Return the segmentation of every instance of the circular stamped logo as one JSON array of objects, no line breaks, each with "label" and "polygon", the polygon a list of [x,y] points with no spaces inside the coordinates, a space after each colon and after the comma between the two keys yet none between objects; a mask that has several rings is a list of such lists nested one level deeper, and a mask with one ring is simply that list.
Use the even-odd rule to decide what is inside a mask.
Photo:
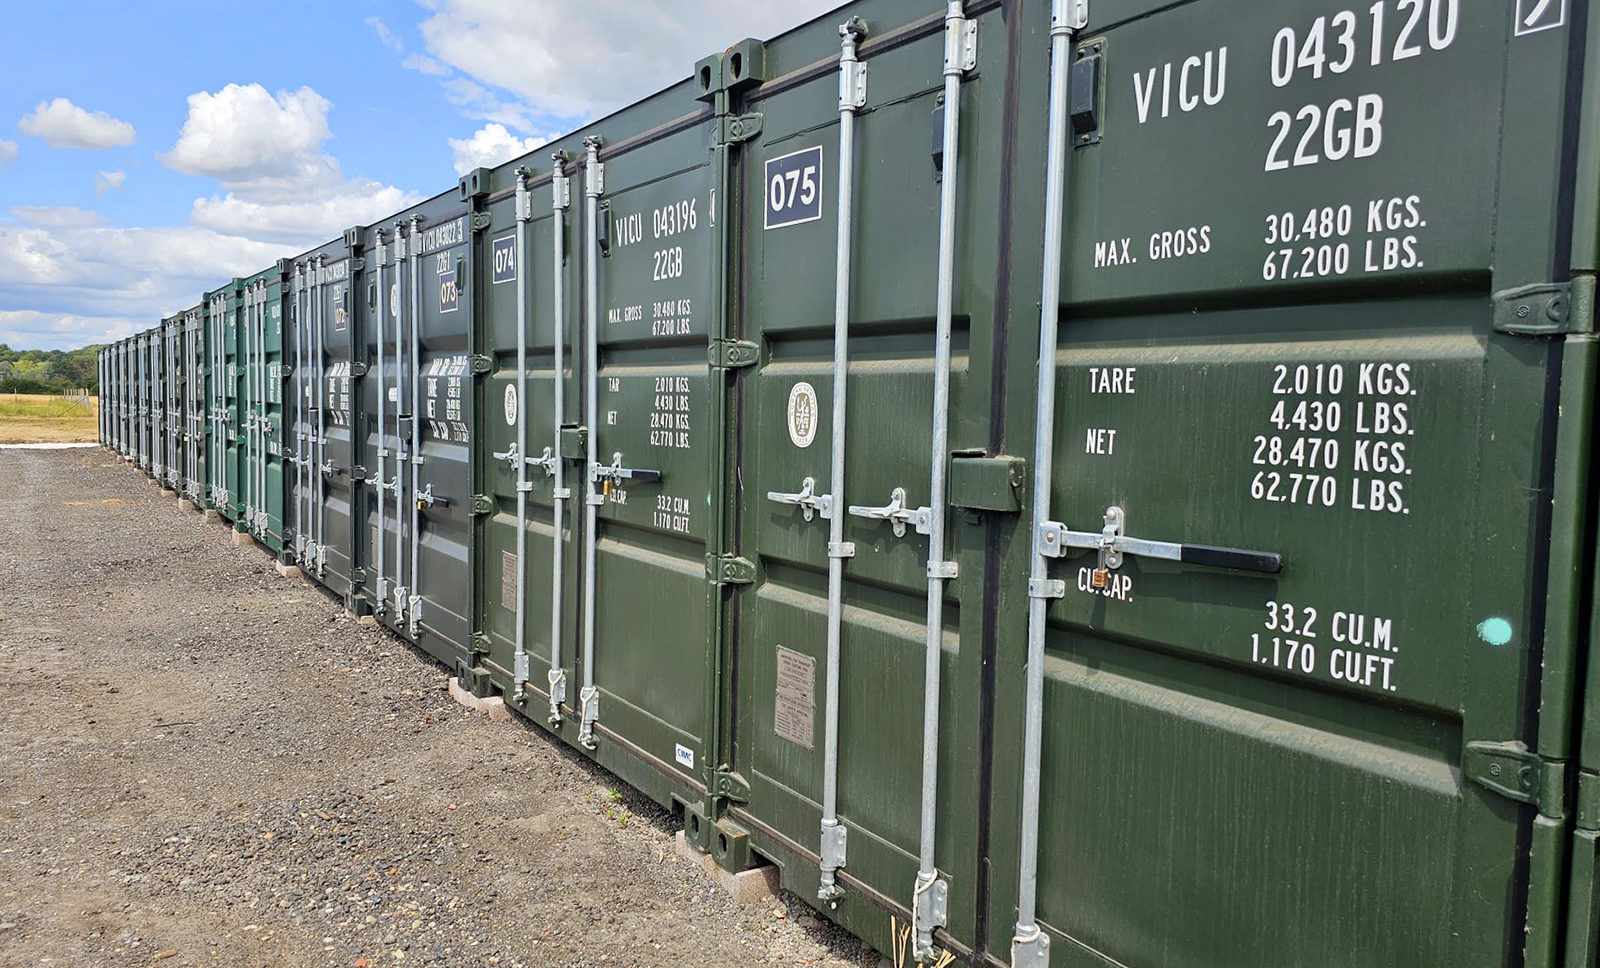
[{"label": "circular stamped logo", "polygon": [[518,418],[518,397],[516,384],[512,383],[506,386],[504,397],[504,413],[507,426],[515,426]]},{"label": "circular stamped logo", "polygon": [[818,401],[815,389],[808,382],[801,382],[793,385],[788,399],[787,412],[788,431],[794,445],[800,448],[809,447],[815,439],[819,417]]}]

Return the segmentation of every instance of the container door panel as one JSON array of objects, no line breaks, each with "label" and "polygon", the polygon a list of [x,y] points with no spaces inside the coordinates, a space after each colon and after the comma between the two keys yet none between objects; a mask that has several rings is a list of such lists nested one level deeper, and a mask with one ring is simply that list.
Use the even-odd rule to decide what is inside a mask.
[{"label": "container door panel", "polygon": [[[1509,76],[1559,77],[1561,60],[1535,39],[1514,39],[1509,9],[1383,2],[1358,13],[1307,1],[1274,5],[1185,3],[1146,17],[1140,3],[1097,5],[1071,56],[1099,60],[1104,82],[1100,131],[1071,150],[1059,339],[1047,352],[1056,380],[1050,513],[1061,529],[1040,533],[1061,597],[1050,598],[1045,642],[1038,907],[1058,964],[1226,966],[1510,963],[1523,944],[1528,810],[1474,782],[1475,743],[1524,741],[1538,681],[1540,514],[1544,484],[1548,345],[1498,331],[1491,293],[1553,276],[1533,239],[1551,234],[1536,214],[1497,237],[1492,217],[1527,161],[1500,147],[1503,98]],[[1021,749],[1023,672],[1004,662],[996,749]],[[1005,862],[990,922],[1005,925],[1017,901],[1017,869]],[[995,818],[1018,818],[1017,774],[1002,766]],[[1537,114],[1535,143],[1559,142],[1559,96]]]},{"label": "container door panel", "polygon": [[[935,17],[905,28],[897,43],[873,47],[874,34],[901,24],[872,20],[860,52],[867,69],[866,98],[854,121],[854,163],[842,163],[838,71],[822,72],[758,97],[749,107],[763,114],[763,134],[742,153],[743,338],[761,347],[761,361],[743,377],[737,441],[741,556],[756,563],[756,582],[738,596],[736,763],[751,795],[735,816],[763,824],[758,850],[773,842],[817,858],[824,815],[831,516],[842,519],[839,644],[837,816],[846,833],[845,861],[838,871],[844,901],[826,908],[853,929],[888,947],[892,915],[904,930],[919,867],[930,555],[940,223],[942,114],[945,24]],[[995,177],[1004,118],[1006,24],[994,11],[977,21],[987,43],[977,69],[962,78],[955,203],[947,445],[938,462],[948,468],[951,452],[988,453],[998,247],[993,212],[1009,179]],[[985,521],[955,509],[953,495],[944,515],[943,563],[956,566],[939,591],[937,770],[933,851],[939,879],[949,890],[948,929],[967,945],[975,932],[979,692]],[[847,181],[852,193],[845,419],[835,409],[835,314],[841,190]],[[768,61],[800,65],[838,56],[840,37],[833,19],[783,41],[795,48],[769,52]],[[819,892],[814,866],[785,871],[786,886],[811,899]],[[843,430],[843,491],[832,494],[831,439]],[[869,894],[890,912],[860,903]],[[801,494],[828,500],[828,512]]]},{"label": "container door panel", "polygon": [[[573,240],[581,238],[582,193],[574,210],[569,186],[558,209],[548,174],[528,190],[528,219],[519,225],[515,194],[487,203],[491,224],[480,236],[478,351],[494,361],[482,382],[478,451],[480,489],[493,503],[478,527],[478,628],[489,636],[485,663],[510,702],[524,702],[524,713],[539,721],[550,721],[551,623],[555,566],[556,469],[559,462],[566,497],[562,502],[560,610],[558,703],[572,709],[577,615],[574,577],[582,567],[574,514],[581,518],[582,468],[563,456],[556,426],[556,393],[564,394],[562,423],[575,428],[581,419],[573,374],[581,375],[574,345],[582,308],[582,288]],[[518,458],[526,465],[522,590],[523,654],[520,676],[516,645],[517,595]],[[519,379],[517,348],[519,294],[525,311],[525,374]],[[558,324],[563,348],[562,373],[555,372],[555,335]],[[563,266],[555,267],[556,231],[562,231]],[[525,451],[517,454],[518,422],[524,423]],[[556,293],[557,271],[561,273],[562,293]]]},{"label": "container door panel", "polygon": [[339,596],[348,596],[352,590],[351,576],[358,563],[353,559],[353,525],[357,496],[353,478],[356,463],[353,358],[354,335],[351,311],[355,297],[351,259],[342,259],[324,268],[320,324],[323,329],[319,374],[323,384],[321,403],[324,444],[322,475],[323,485],[319,546],[318,578]]},{"label": "container door panel", "polygon": [[413,443],[415,486],[408,492],[415,530],[408,533],[414,594],[420,598],[420,611],[411,616],[412,633],[423,648],[453,667],[465,667],[472,635],[471,612],[470,512],[472,495],[471,460],[471,300],[476,295],[467,284],[472,270],[470,220],[462,214],[426,224],[412,236],[411,277],[417,315],[414,400],[406,402],[408,416],[415,415]]},{"label": "container door panel", "polygon": [[709,426],[707,348],[713,293],[715,176],[708,136],[713,126],[704,122],[603,155],[604,185],[586,171],[581,191],[600,191],[599,224],[606,240],[599,253],[585,240],[584,260],[598,287],[597,411],[587,417],[596,464],[574,487],[575,494],[596,502],[594,605],[594,666],[584,674],[598,689],[598,730],[616,735],[682,778],[680,785],[697,782],[704,736],[707,668],[706,581],[708,454],[715,428]]}]

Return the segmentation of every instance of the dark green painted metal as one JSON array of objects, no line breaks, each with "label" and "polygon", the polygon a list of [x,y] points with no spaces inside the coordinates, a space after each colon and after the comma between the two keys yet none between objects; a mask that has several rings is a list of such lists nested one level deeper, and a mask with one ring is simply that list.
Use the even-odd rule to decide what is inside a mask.
[{"label": "dark green painted metal", "polygon": [[[1600,245],[1599,21],[1585,6],[1386,1],[1352,10],[1318,0],[1092,0],[1072,55],[1097,58],[1096,139],[1070,152],[1063,265],[1043,267],[1050,2],[969,0],[979,61],[963,80],[947,539],[960,576],[946,586],[936,858],[950,889],[950,923],[937,940],[964,960],[1005,964],[1016,918],[1033,453],[1042,272],[1059,270],[1052,516],[1091,533],[1116,506],[1131,537],[1276,552],[1285,568],[1269,576],[1133,556],[1097,581],[1093,551],[1053,564],[1067,594],[1050,604],[1046,639],[1039,908],[1056,966],[1590,965],[1600,938],[1595,839],[1600,710],[1592,472],[1596,365],[1593,274]],[[270,424],[267,542],[310,534],[303,475],[282,483],[283,401],[246,401],[243,318],[259,283],[276,309],[322,299],[325,352],[289,383],[349,393],[337,414],[291,394],[287,426],[330,451],[324,584],[529,718],[547,721],[554,546],[563,550],[558,637],[567,695],[550,731],[575,745],[585,675],[600,689],[594,759],[685,819],[692,840],[730,868],[771,859],[792,891],[817,895],[827,528],[765,498],[828,477],[826,407],[809,441],[788,426],[798,384],[830,398],[841,21],[866,19],[867,106],[858,114],[847,483],[835,507],[926,501],[939,186],[928,135],[944,82],[944,5],[926,0],[861,0],[765,44],[747,40],[699,62],[691,78],[396,216],[297,258],[304,275],[349,266],[324,289],[285,287],[285,265],[225,288],[225,367],[209,381],[229,432],[206,446],[214,502],[220,468],[245,481],[244,428],[253,414]],[[927,544],[882,522],[846,518],[839,802],[850,845],[833,917],[884,951],[902,951],[917,855]],[[125,370],[125,451],[150,468],[164,369],[144,333],[109,355],[102,373]],[[767,160],[821,148],[820,218],[765,230]],[[816,663],[810,744],[775,728],[779,648]],[[535,459],[549,447],[572,492],[560,522],[545,465],[530,468],[524,557],[517,561],[516,419]],[[599,414],[584,414],[585,282],[599,285]],[[603,252],[587,244],[584,142],[600,141]],[[516,279],[496,259],[515,233],[519,168],[532,199]],[[595,584],[583,580],[584,498],[599,494]],[[584,452],[592,439],[601,464],[658,471],[661,479],[600,483]],[[553,205],[551,151],[567,158],[571,209]],[[598,615],[594,668],[581,663],[586,596]],[[526,676],[518,676],[515,576],[521,566]],[[527,370],[516,369],[518,291],[527,299]],[[219,504],[248,529],[237,483]],[[271,325],[268,367],[285,344]]]},{"label": "dark green painted metal", "polygon": [[[1282,89],[1270,83],[1274,36],[1339,12],[1322,4],[1186,4],[1152,13],[1147,6],[1096,2],[1079,50],[1098,44],[1107,69],[1102,143],[1073,153],[1058,372],[1055,513],[1079,529],[1096,530],[1107,506],[1125,508],[1132,536],[1276,550],[1285,557],[1283,576],[1265,579],[1132,559],[1101,595],[1089,586],[1093,554],[1058,565],[1068,596],[1053,606],[1046,671],[1044,818],[1039,897],[1058,963],[1203,964],[1436,964],[1499,961],[1525,946],[1528,964],[1549,963],[1557,938],[1556,876],[1564,863],[1558,762],[1534,770],[1544,814],[1461,780],[1467,744],[1522,742],[1533,748],[1540,685],[1549,701],[1571,685],[1537,660],[1560,653],[1544,613],[1545,531],[1582,526],[1582,501],[1550,503],[1549,472],[1566,466],[1545,400],[1560,363],[1560,344],[1496,332],[1492,294],[1561,282],[1559,184],[1567,37],[1562,29],[1513,38],[1510,9],[1463,9],[1451,40],[1394,63],[1396,6],[1377,68],[1362,54],[1343,76],[1300,69]],[[1338,136],[1299,141],[1310,116],[1371,91],[1383,99],[1381,151],[1340,160]],[[1228,47],[1228,95],[1217,104],[1165,111],[1161,69]],[[1339,442],[1338,466],[1297,466],[1292,446],[1310,436]],[[1352,204],[1353,226],[1323,238],[1314,208]],[[1340,427],[1294,425],[1299,406],[1342,407]],[[998,817],[1014,816],[1014,774],[997,774]],[[1321,274],[1318,256],[1346,244],[1350,269]],[[1003,924],[1015,877],[1001,877],[990,921]],[[1293,242],[1271,243],[1270,216],[1289,212]],[[1137,376],[1133,393],[1097,381],[1106,368]],[[1375,466],[1370,454],[1399,444],[1407,465]],[[1388,221],[1389,199],[1411,200],[1419,218]],[[1018,741],[1003,704],[996,725],[999,749]],[[1154,100],[1142,124],[1136,87],[1155,77]],[[1281,110],[1292,134],[1274,154],[1273,114]],[[1384,385],[1381,365],[1408,367],[1408,385]],[[1509,861],[1527,850],[1533,859],[1525,883]],[[1291,247],[1287,279],[1268,251]],[[1338,366],[1349,378],[1340,389],[1321,381]],[[1569,729],[1554,703],[1549,729]],[[1302,145],[1317,164],[1292,163]]]},{"label": "dark green painted metal", "polygon": [[159,330],[162,383],[160,415],[162,447],[162,469],[161,480],[165,488],[181,493],[186,489],[186,452],[184,447],[185,427],[186,423],[183,392],[186,379],[183,350],[184,315],[180,313],[163,321]]},{"label": "dark green painted metal", "polygon": [[207,507],[216,511],[229,523],[241,521],[243,515],[241,498],[243,412],[241,408],[242,395],[238,369],[241,365],[238,338],[239,290],[236,281],[204,295],[207,359]]},{"label": "dark green painted metal", "polygon": [[229,319],[232,330],[229,348],[233,377],[233,441],[237,452],[236,475],[231,480],[236,529],[248,533],[276,556],[288,560],[291,551],[286,541],[284,460],[283,333],[288,286],[285,262],[248,277],[236,280]]},{"label": "dark green painted metal", "polygon": [[363,230],[353,230],[345,236],[293,260],[287,301],[288,322],[285,331],[286,478],[285,484],[295,560],[352,610],[363,614],[371,610],[359,572],[372,544],[360,531],[368,485],[358,450],[364,416],[356,380],[369,369],[359,326],[364,317],[356,303],[365,298],[365,264],[361,256]]}]

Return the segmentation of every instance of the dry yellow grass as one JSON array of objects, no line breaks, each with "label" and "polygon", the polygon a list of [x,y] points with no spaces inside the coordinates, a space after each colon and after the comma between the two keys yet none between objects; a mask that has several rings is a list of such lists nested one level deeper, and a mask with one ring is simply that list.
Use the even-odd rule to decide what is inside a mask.
[{"label": "dry yellow grass", "polygon": [[81,401],[48,395],[0,394],[0,443],[50,443],[95,442],[98,437],[98,398],[90,397],[86,407]]}]

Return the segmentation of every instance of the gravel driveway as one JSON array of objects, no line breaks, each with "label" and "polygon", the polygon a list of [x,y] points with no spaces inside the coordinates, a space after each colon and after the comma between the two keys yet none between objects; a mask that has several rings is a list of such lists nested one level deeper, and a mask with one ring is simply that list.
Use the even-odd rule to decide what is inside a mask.
[{"label": "gravel driveway", "polygon": [[232,547],[224,527],[178,509],[138,472],[100,451],[0,451],[0,672],[7,685],[0,723],[0,966],[471,966],[877,965],[879,956],[813,916],[792,895],[741,907],[674,852],[670,817],[526,724],[492,722],[449,701],[444,672],[386,632],[356,625],[333,600],[305,581],[278,578],[264,552]]}]

